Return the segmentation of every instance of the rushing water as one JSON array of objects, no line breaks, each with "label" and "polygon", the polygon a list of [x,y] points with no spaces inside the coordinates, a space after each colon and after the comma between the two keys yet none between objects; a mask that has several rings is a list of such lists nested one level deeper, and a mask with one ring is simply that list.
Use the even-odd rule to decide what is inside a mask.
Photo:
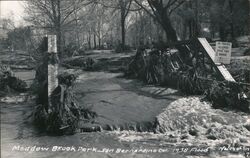
[{"label": "rushing water", "polygon": [[[139,138],[147,137],[148,133],[137,137],[135,133],[130,136],[126,131],[120,132],[116,131],[108,132],[107,131],[87,133],[76,133],[75,135],[59,136],[49,136],[37,130],[32,123],[32,113],[35,103],[35,99],[27,93],[20,94],[11,94],[1,99],[0,105],[1,107],[1,157],[17,157],[21,158],[23,157],[27,158],[40,157],[113,157],[161,157],[165,155],[169,155],[170,152],[165,150],[158,153],[153,153],[153,149],[158,148],[159,143],[151,143],[157,141],[152,141],[149,143],[148,141],[142,142]],[[20,71],[15,73],[15,75],[29,83],[34,77],[34,72]],[[132,142],[136,140],[140,142]],[[70,149],[72,151],[65,151]],[[95,75],[93,79],[97,77]],[[170,156],[171,157],[177,157],[175,156]]]},{"label": "rushing water", "polygon": [[[18,94],[2,98],[0,103],[1,109],[1,157],[20,158],[49,157],[55,157],[59,158],[64,157],[86,157],[97,158],[101,157],[108,158],[123,158],[127,157],[140,158],[149,158],[153,157],[156,158],[165,157],[169,158],[174,157],[185,157],[182,155],[193,155],[188,157],[190,158],[196,155],[210,157],[223,157],[223,155],[217,155],[217,151],[216,153],[211,152],[205,144],[214,143],[217,141],[206,142],[207,140],[202,141],[200,137],[192,137],[188,140],[178,141],[174,131],[173,133],[169,132],[165,134],[157,134],[148,132],[122,131],[111,131],[93,132],[89,133],[79,132],[74,135],[56,136],[49,136],[37,130],[33,124],[31,115],[35,104],[34,98],[26,94]],[[117,80],[113,81],[114,74],[109,74],[105,80],[103,73],[90,73],[88,78],[82,74],[78,79],[78,81],[92,79],[96,81],[92,82],[97,84],[97,79],[104,81],[107,80],[103,83],[116,83],[112,86],[104,86],[103,88],[107,90],[115,88],[119,90],[121,89]],[[123,80],[123,84],[132,84],[127,80]],[[141,92],[136,94],[148,97],[149,96]],[[244,157],[242,155],[232,155],[236,158]],[[224,158],[229,157],[229,155],[225,153]],[[201,146],[203,142],[205,146]],[[26,76],[29,80],[31,78]],[[23,76],[20,73],[18,75]],[[128,91],[131,89],[125,89]],[[195,146],[196,143],[199,146]]]}]

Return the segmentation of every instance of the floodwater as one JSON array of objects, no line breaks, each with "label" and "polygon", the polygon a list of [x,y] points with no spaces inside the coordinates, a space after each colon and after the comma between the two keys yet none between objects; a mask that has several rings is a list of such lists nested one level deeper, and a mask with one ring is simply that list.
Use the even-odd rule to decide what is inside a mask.
[{"label": "floodwater", "polygon": [[[0,103],[1,107],[1,157],[6,158],[16,158],[14,157],[23,158],[46,157],[86,157],[96,158],[99,157],[115,158],[132,157],[136,158],[153,157],[157,158],[164,157],[184,157],[178,154],[178,156],[169,149],[172,149],[171,145],[164,144],[160,145],[158,139],[150,141],[141,139],[146,138],[150,135],[153,136],[153,133],[141,133],[125,131],[121,132],[117,131],[106,132],[108,131],[87,133],[76,133],[75,135],[59,136],[49,136],[37,130],[32,123],[32,113],[35,103],[34,98],[27,93],[23,94],[13,94],[2,99]],[[29,81],[35,74],[22,71],[17,73],[20,78]],[[82,80],[84,75],[80,75],[79,80]],[[111,74],[112,78],[117,75]]]},{"label": "floodwater", "polygon": [[153,126],[156,116],[160,114],[165,107],[176,99],[180,98],[180,94],[178,94],[178,91],[170,88],[165,88],[145,85],[141,82],[134,80],[122,78],[120,73],[98,72],[82,72],[79,76],[74,86],[74,87],[80,107],[81,106],[87,107],[97,113],[97,117],[94,124],[103,128],[109,126],[116,128],[136,130],[136,126],[141,131],[149,131],[150,125]]},{"label": "floodwater", "polygon": [[[176,90],[166,88],[151,86],[147,86],[138,81],[121,78],[120,74],[103,72],[90,72],[78,71],[79,75],[76,83],[75,88],[80,106],[91,105],[100,117],[96,119],[98,124],[120,124],[134,122],[140,122],[143,120],[152,121],[158,115],[159,126],[165,129],[165,133],[139,132],[126,130],[122,131],[117,130],[111,131],[93,132],[89,133],[79,132],[74,135],[60,136],[49,136],[44,133],[39,132],[32,123],[32,119],[31,115],[35,104],[34,97],[26,93],[9,95],[1,100],[0,104],[1,108],[1,157],[6,158],[20,158],[49,157],[53,158],[70,157],[97,158],[101,157],[108,158],[159,158],[163,157],[170,158],[186,157],[190,158],[205,157],[224,157],[239,158],[247,156],[248,152],[235,153],[233,152],[227,153],[213,152],[209,149],[209,145],[215,146],[223,143],[250,146],[249,143],[250,134],[243,125],[250,124],[250,116],[234,112],[228,112],[211,108],[208,104],[204,104],[196,97],[187,98],[180,96]],[[212,132],[226,134],[228,131],[232,133],[232,139],[219,138],[215,140],[206,138],[206,132],[209,128],[214,129],[220,129]],[[30,71],[20,71],[15,74],[28,83],[34,78],[34,72]],[[183,119],[187,120],[185,128],[195,127],[198,131],[197,137],[191,132],[184,136],[180,126]],[[197,123],[197,119],[201,120],[201,124]],[[250,148],[243,148],[247,151]]]}]

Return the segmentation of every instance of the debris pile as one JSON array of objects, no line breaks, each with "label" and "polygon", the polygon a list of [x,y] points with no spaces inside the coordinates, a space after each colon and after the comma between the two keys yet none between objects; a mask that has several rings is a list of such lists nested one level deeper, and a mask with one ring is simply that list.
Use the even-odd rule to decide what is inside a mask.
[{"label": "debris pile", "polygon": [[94,68],[95,61],[91,58],[77,57],[75,58],[73,58],[65,60],[62,62],[62,66],[63,66],[67,68],[80,68],[87,71],[93,70]]},{"label": "debris pile", "polygon": [[10,67],[6,66],[7,65],[0,64],[0,96],[4,96],[7,92],[13,91],[20,92],[25,92],[27,90],[27,86],[26,82],[25,82],[14,76],[13,72],[11,71]]},{"label": "debris pile", "polygon": [[[54,90],[48,99],[48,82],[46,76],[45,78],[46,73],[38,73],[42,70],[47,68],[46,64],[42,64],[37,70],[36,81],[37,79],[40,87],[38,91],[37,104],[33,113],[35,125],[44,130],[50,134],[57,135],[66,134],[70,134],[74,133],[77,127],[77,124],[80,117],[80,110],[74,97],[73,87],[72,87],[75,80],[76,76],[72,74],[64,73],[58,76],[59,83],[58,87]],[[45,72],[47,71],[42,71]]]},{"label": "debris pile", "polygon": [[49,133],[56,134],[70,134],[74,133],[78,126],[78,121],[80,117],[80,110],[74,97],[74,94],[72,86],[76,78],[76,76],[72,74],[65,73],[63,74],[58,76],[59,81],[59,85],[52,93],[50,97],[51,99],[49,103],[49,107],[48,112],[49,114],[47,120],[47,130]]},{"label": "debris pile", "polygon": [[82,48],[80,48],[76,45],[72,43],[69,43],[68,45],[64,47],[63,51],[63,55],[65,55],[65,57],[70,57],[78,55],[83,55],[85,52],[86,51]]},{"label": "debris pile", "polygon": [[56,88],[48,98],[48,77],[47,79],[48,74],[47,57],[45,56],[42,64],[38,68],[36,72],[36,77],[34,85],[36,85],[36,92],[38,95],[35,109],[33,113],[34,119],[34,124],[44,131],[52,135],[72,134],[76,131],[78,127],[78,123],[80,119],[93,119],[88,117],[91,116],[95,117],[96,116],[91,114],[93,113],[90,109],[86,109],[79,107],[74,94],[73,86],[77,76],[66,72],[58,75],[58,80],[59,84],[57,88]]},{"label": "debris pile", "polygon": [[129,64],[126,72],[126,76],[138,78],[149,84],[158,84],[171,87],[176,88],[187,94],[196,95],[201,95],[205,94],[207,99],[211,101],[215,107],[233,107],[245,111],[250,111],[250,107],[249,102],[245,96],[244,90],[241,84],[239,84],[236,82],[223,81],[220,75],[216,74],[215,68],[207,58],[204,58],[205,55],[200,52],[191,54],[192,50],[188,49],[184,49],[184,51],[181,49],[170,49],[168,48],[164,50],[154,49],[152,50],[138,49],[136,54],[132,60]]},{"label": "debris pile", "polygon": [[214,107],[220,108],[227,107],[232,108],[237,107],[237,109],[247,112],[249,112],[250,111],[249,107],[250,108],[249,102],[246,97],[244,92],[242,90],[239,85],[235,83],[225,82],[219,82],[213,81],[210,88],[206,90],[206,98],[213,103]]},{"label": "debris pile", "polygon": [[181,62],[178,56],[178,52],[173,53],[169,51],[162,52],[156,50],[148,52],[139,50],[138,49],[137,53],[128,66],[128,70],[126,71],[126,75],[132,77],[138,78],[149,84],[158,84],[165,85],[176,88],[180,89],[185,92],[193,94],[201,94],[204,88],[208,88],[202,82],[202,80],[198,78],[197,74],[196,74],[194,69],[185,65],[180,65]]}]

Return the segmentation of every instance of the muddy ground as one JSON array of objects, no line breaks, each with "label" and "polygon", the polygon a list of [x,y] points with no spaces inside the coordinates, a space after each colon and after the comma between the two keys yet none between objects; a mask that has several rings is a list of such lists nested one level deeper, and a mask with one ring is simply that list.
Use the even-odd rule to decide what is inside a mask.
[{"label": "muddy ground", "polygon": [[[110,131],[104,130],[101,132],[78,132],[77,134],[69,136],[49,136],[40,132],[32,125],[30,116],[33,110],[35,102],[33,96],[28,93],[20,94],[10,94],[6,97],[1,99],[1,157],[91,157],[134,157],[138,158],[151,157],[225,157],[242,157],[247,156],[250,144],[250,116],[244,113],[223,109],[213,109],[210,103],[202,101],[202,96],[184,96],[176,90],[168,88],[146,85],[139,81],[123,78],[121,73],[113,73],[114,66],[110,66],[104,70],[92,71],[86,71],[79,69],[61,69],[61,71],[70,71],[79,75],[75,84],[75,88],[79,105],[91,108],[98,114],[97,119],[90,123],[86,128],[94,126],[100,126],[104,129],[108,127]],[[90,51],[88,55],[96,60],[105,61],[109,58],[115,61],[119,61],[121,57],[128,57],[130,54],[117,55],[109,51],[96,51],[92,54]],[[14,70],[15,74],[30,84],[34,76],[34,70],[20,69],[20,67]],[[52,151],[54,146],[71,147],[72,151],[58,151]],[[33,151],[34,148],[17,148],[20,147],[48,147],[48,151]],[[152,122],[157,123],[156,130],[151,131]],[[81,126],[85,128],[86,124],[82,122]],[[83,149],[90,148],[88,152]]]}]

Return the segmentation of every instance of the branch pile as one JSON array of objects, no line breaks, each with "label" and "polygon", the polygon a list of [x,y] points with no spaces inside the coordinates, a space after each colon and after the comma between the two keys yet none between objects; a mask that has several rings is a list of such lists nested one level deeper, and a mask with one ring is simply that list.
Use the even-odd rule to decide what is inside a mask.
[{"label": "branch pile", "polygon": [[27,86],[26,82],[25,82],[14,76],[12,71],[11,71],[10,67],[9,67],[5,65],[0,64],[0,96],[3,96],[7,93],[5,92],[14,91],[19,92],[23,92],[27,90]]},{"label": "branch pile", "polygon": [[225,81],[218,80],[214,72],[210,72],[204,69],[205,66],[197,62],[197,63],[193,65],[188,63],[189,59],[184,60],[181,56],[179,51],[168,50],[164,51],[158,50],[147,51],[142,49],[138,49],[137,53],[129,64],[126,72],[126,76],[138,78],[148,84],[158,84],[171,87],[176,88],[187,94],[196,95],[206,95],[206,99],[212,102],[215,107],[233,107],[241,110],[248,111],[250,110],[249,100],[245,100],[243,90],[238,83],[233,83]]},{"label": "branch pile", "polygon": [[51,133],[52,134],[72,134],[77,129],[78,125],[78,121],[80,117],[80,110],[74,97],[74,93],[73,91],[72,84],[76,78],[74,75],[70,74],[64,74],[60,76],[57,78],[61,78],[59,81],[59,86],[52,92],[51,97],[51,101],[49,104],[47,123],[47,132]]},{"label": "branch pile", "polygon": [[62,63],[62,65],[67,68],[80,68],[84,70],[89,71],[94,69],[94,65],[95,61],[91,58],[77,57],[78,58],[73,58],[65,60]]},{"label": "branch pile", "polygon": [[[45,57],[43,62],[37,70],[36,74],[37,94],[38,94],[37,101],[37,105],[33,113],[34,123],[37,126],[43,131],[45,131],[50,134],[54,135],[73,134],[77,129],[79,120],[88,116],[86,119],[93,119],[88,117],[95,117],[96,115],[92,111],[84,109],[78,106],[78,104],[75,98],[73,87],[75,81],[77,76],[73,74],[65,73],[58,75],[58,79],[59,83],[58,87],[54,90],[48,99],[48,80],[47,76],[48,72],[47,66],[46,57]],[[88,115],[85,114],[88,113]]]}]

